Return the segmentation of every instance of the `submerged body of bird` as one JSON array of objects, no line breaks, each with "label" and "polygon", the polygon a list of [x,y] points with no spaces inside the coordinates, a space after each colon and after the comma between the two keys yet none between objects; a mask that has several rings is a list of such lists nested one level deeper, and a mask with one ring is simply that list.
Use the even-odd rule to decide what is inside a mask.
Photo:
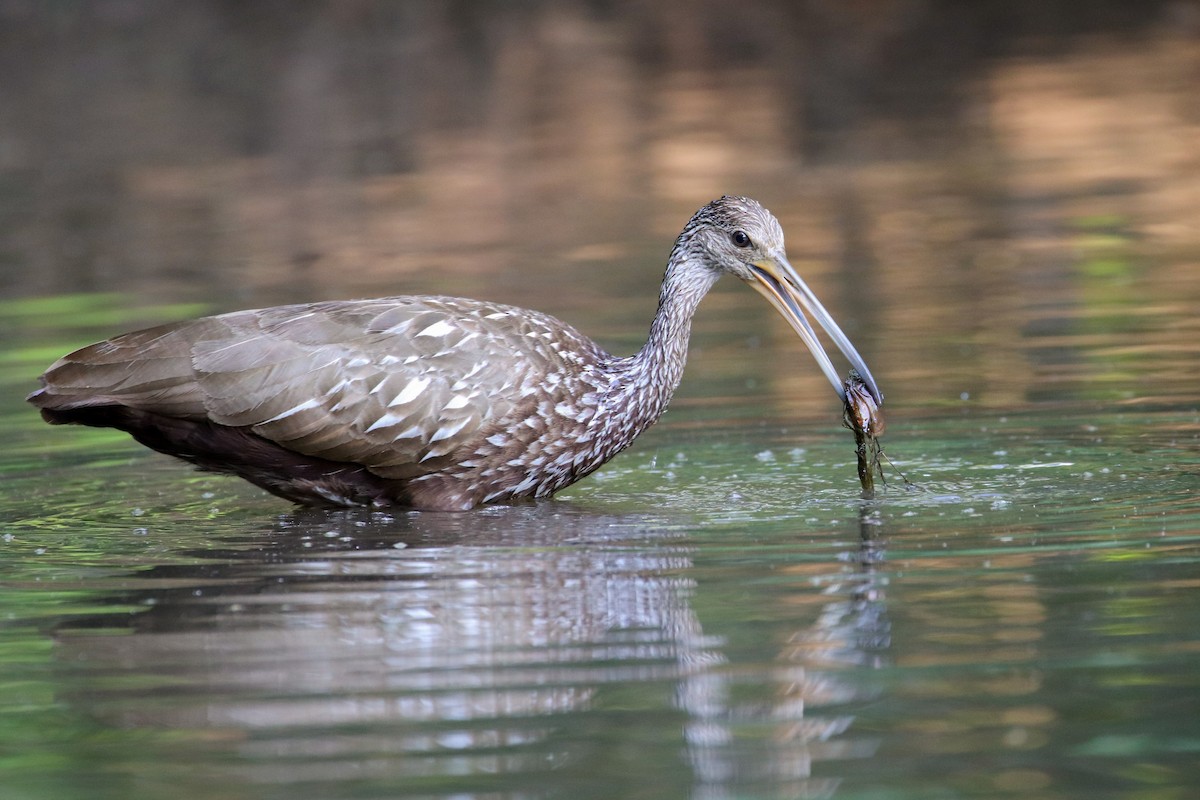
[{"label": "submerged body of bird", "polygon": [[883,401],[866,365],[835,322],[787,262],[780,225],[766,209],[749,198],[724,197],[699,209],[680,235],[671,253],[647,343],[634,356],[613,356],[571,326],[540,312],[462,298],[404,297],[287,306],[230,313],[126,334],[76,351],[50,366],[30,399],[47,421],[119,428],[149,447],[184,459],[204,469],[236,474],[275,494],[302,504],[463,510],[482,504],[547,496],[592,472],[628,445],[664,412],[683,373],[692,318],[700,301],[723,273],[731,273],[756,287],[794,327],[840,394],[845,390],[804,312],[810,313],[860,374],[871,397]]}]

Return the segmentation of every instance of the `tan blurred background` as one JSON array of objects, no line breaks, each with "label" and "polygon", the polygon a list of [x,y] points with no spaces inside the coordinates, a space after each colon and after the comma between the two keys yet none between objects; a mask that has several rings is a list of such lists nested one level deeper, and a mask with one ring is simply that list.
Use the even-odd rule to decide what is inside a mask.
[{"label": "tan blurred background", "polygon": [[[1072,355],[1081,335],[1132,336],[1148,347],[1187,348],[1200,287],[1200,2],[961,2],[930,0],[699,2],[376,2],[160,2],[116,0],[70,3],[0,0],[0,294],[12,298],[98,291],[121,292],[130,302],[197,301],[217,310],[282,302],[391,293],[459,293],[539,307],[574,321],[612,346],[632,348],[644,333],[669,245],[694,208],[723,192],[755,195],[781,217],[795,263],[891,384],[907,384],[902,395],[984,393],[995,403],[1020,403],[1107,378]],[[701,311],[713,319],[697,335],[789,338],[749,293],[723,288]],[[1128,383],[1198,379],[1174,363]]]}]

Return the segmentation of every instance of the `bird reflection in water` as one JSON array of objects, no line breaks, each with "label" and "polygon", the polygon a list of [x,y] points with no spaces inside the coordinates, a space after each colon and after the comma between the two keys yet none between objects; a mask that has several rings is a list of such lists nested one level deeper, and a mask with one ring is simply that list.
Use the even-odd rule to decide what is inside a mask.
[{"label": "bird reflection in water", "polygon": [[[123,579],[137,587],[120,602],[146,611],[64,627],[57,633],[63,661],[79,673],[73,705],[124,727],[218,732],[236,753],[232,770],[251,783],[327,784],[368,778],[416,787],[413,780],[475,775],[504,776],[504,786],[539,789],[568,787],[587,774],[586,755],[612,734],[598,714],[612,694],[637,688],[639,701],[623,718],[649,736],[646,757],[678,765],[655,778],[704,798],[734,797],[744,785],[770,786],[802,797],[827,793],[837,780],[812,778],[813,761],[866,755],[870,745],[848,736],[852,717],[830,712],[860,691],[836,675],[840,667],[868,662],[887,647],[887,626],[877,572],[883,549],[873,532],[856,556],[857,571],[830,578],[828,562],[803,577],[803,610],[820,590],[821,613],[793,634],[772,663],[739,664],[722,641],[706,633],[693,607],[693,554],[679,520],[640,514],[606,515],[560,503],[459,515],[408,513],[386,520],[360,512],[285,516],[270,530],[198,551],[196,567],[160,567]],[[128,625],[133,635],[117,636],[96,627]],[[141,692],[147,676],[154,676],[155,693]]]},{"label": "bird reflection in water", "polygon": [[[863,688],[839,677],[839,670],[880,667],[891,641],[882,570],[886,545],[884,520],[876,504],[863,502],[858,511],[859,549],[841,554],[845,569],[831,576],[825,563],[803,564],[785,568],[791,576],[807,578],[804,592],[793,595],[797,609],[813,605],[812,589],[819,586],[819,613],[812,623],[793,632],[771,666],[752,672],[730,668],[703,671],[681,678],[682,705],[690,712],[687,727],[688,757],[703,790],[694,796],[722,800],[743,796],[729,787],[752,785],[762,788],[765,796],[812,798],[834,796],[839,779],[812,775],[814,762],[870,758],[875,752],[875,742],[852,735],[853,715],[837,712],[838,707],[862,700]],[[763,698],[757,702],[739,702],[733,698],[753,693]]]}]

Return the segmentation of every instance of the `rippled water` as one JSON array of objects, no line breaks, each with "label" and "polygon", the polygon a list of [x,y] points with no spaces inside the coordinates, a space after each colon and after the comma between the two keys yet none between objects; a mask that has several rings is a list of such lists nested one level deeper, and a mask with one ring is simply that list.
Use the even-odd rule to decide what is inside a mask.
[{"label": "rippled water", "polygon": [[82,464],[65,453],[20,482],[7,505],[3,547],[6,781],[18,797],[210,797],[587,796],[669,797],[1182,796],[1197,781],[1196,668],[1200,581],[1199,412],[1100,415],[971,415],[901,425],[890,446],[917,490],[894,484],[876,503],[854,500],[852,450],[844,431],[726,427],[698,436],[685,425],[663,424],[645,445],[558,501],[465,514],[279,514],[278,503],[249,489],[112,446]]},{"label": "rippled water", "polygon": [[[724,15],[679,28],[672,2],[625,8],[532,3],[414,15],[409,5],[277,8],[258,17],[227,6],[191,3],[167,20],[138,2],[55,7],[0,3],[9,35],[0,41],[0,93],[11,112],[0,125],[0,430],[0,796],[5,800],[392,798],[1102,798],[1190,800],[1200,783],[1200,290],[1194,4],[1095,4],[1104,15],[1005,17],[986,3],[948,16],[941,4],[870,4],[870,19],[842,5],[753,3],[731,54]],[[45,426],[22,400],[49,361],[76,346],[135,327],[231,308],[359,294],[442,291],[516,302],[556,313],[625,353],[644,335],[670,241],[696,206],[727,190],[760,195],[783,221],[791,257],[867,358],[887,395],[889,486],[875,502],[858,500],[853,445],[834,396],[791,332],[745,287],[724,284],[700,307],[686,379],[668,415],[628,452],[552,501],[462,514],[301,512],[236,480],[198,474],[110,432]],[[962,55],[939,44],[975,41]]]}]

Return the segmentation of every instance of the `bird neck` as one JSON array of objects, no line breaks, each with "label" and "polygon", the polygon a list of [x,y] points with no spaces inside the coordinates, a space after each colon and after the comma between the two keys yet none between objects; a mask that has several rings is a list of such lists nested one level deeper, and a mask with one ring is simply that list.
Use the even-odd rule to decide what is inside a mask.
[{"label": "bird neck", "polygon": [[651,325],[649,338],[637,357],[660,368],[672,365],[678,369],[673,373],[677,384],[685,362],[693,317],[699,304],[720,276],[720,272],[686,260],[673,258],[669,264],[661,286],[657,311]]},{"label": "bird neck", "polygon": [[604,370],[611,382],[602,402],[606,413],[598,414],[594,419],[605,427],[603,435],[595,438],[598,460],[583,471],[589,471],[627,446],[662,415],[681,380],[686,360],[692,318],[699,303],[716,282],[721,272],[700,261],[700,254],[690,254],[688,243],[689,226],[679,238],[671,255],[661,287],[658,306],[646,343],[635,355],[612,359]]},{"label": "bird neck", "polygon": [[660,416],[680,382],[685,367],[692,320],[699,303],[719,278],[720,273],[687,257],[678,244],[671,257],[661,286],[658,306],[647,341],[638,353],[627,361],[627,385],[634,394],[640,395],[637,405],[649,419],[646,424]]}]

